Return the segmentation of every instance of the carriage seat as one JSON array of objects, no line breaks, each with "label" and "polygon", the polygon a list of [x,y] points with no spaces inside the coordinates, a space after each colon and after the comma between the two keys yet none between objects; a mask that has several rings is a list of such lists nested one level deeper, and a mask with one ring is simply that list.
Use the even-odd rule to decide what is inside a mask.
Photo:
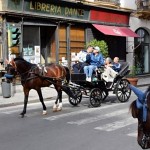
[{"label": "carriage seat", "polygon": [[72,73],[71,76],[71,82],[79,82],[86,81],[86,74],[82,73]]}]

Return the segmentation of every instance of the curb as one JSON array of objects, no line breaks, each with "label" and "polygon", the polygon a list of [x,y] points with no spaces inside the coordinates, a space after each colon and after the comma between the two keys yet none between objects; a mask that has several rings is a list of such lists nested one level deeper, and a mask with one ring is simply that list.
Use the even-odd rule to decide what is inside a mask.
[{"label": "curb", "polygon": [[[12,106],[23,105],[24,103],[24,101],[20,102],[14,102],[6,104],[1,104],[0,107],[1,108]],[[44,102],[54,100],[56,100],[57,96],[53,96],[55,97],[48,97],[44,99]],[[36,103],[39,102],[40,104],[40,100],[38,99],[34,99],[36,100],[30,100],[29,99],[28,104]],[[64,98],[65,98],[69,97],[66,95],[61,96]]]}]

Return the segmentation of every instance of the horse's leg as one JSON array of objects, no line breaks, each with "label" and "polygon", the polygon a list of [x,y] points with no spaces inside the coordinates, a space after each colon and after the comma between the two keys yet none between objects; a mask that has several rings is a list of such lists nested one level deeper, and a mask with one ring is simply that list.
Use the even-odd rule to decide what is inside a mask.
[{"label": "horse's leg", "polygon": [[46,115],[47,113],[47,111],[45,110],[47,110],[44,102],[42,94],[41,89],[38,89],[37,92],[39,96],[40,102],[42,103],[43,109],[43,115]]},{"label": "horse's leg", "polygon": [[57,111],[61,111],[62,109],[62,90],[60,88],[58,91],[59,103],[58,108],[57,106]]},{"label": "horse's leg", "polygon": [[[60,111],[62,108],[62,90],[60,85],[59,84],[61,83],[56,83],[58,84],[54,84],[55,88],[57,92],[57,97],[55,103],[53,107],[53,111],[55,112],[56,111]],[[58,101],[59,99],[59,103],[58,105]]]},{"label": "horse's leg", "polygon": [[53,112],[56,112],[57,110],[58,105],[59,95],[57,93],[57,97],[55,102],[53,106]]},{"label": "horse's leg", "polygon": [[22,118],[23,118],[26,113],[27,104],[28,102],[28,98],[30,89],[27,89],[23,88],[24,92],[24,105],[22,113],[20,114]]}]

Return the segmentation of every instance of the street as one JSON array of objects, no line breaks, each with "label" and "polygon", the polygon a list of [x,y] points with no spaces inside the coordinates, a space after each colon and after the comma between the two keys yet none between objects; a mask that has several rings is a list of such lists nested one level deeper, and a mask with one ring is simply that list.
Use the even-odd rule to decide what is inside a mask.
[{"label": "street", "polygon": [[119,103],[116,99],[116,95],[110,95],[106,100],[100,107],[96,108],[88,108],[88,99],[84,98],[80,105],[76,107],[71,106],[66,98],[63,99],[63,110],[60,112],[52,112],[53,101],[46,101],[46,105],[48,110],[48,114],[44,116],[42,114],[42,107],[40,103],[30,103],[28,106],[27,113],[25,118],[21,118],[18,114],[22,111],[23,105],[12,106],[0,108],[0,136],[1,134],[0,143],[0,150],[65,150],[128,150],[141,150],[140,146],[138,145],[136,140],[137,130],[137,120],[132,118],[129,110],[129,106],[132,101],[136,98],[133,92],[129,101],[125,103]]}]

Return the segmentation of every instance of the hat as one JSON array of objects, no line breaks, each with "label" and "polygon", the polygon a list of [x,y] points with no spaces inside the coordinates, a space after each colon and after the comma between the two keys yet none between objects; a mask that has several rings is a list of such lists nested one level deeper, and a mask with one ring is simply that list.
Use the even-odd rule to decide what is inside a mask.
[{"label": "hat", "polygon": [[98,50],[96,51],[100,52],[100,48],[97,46],[93,48],[95,49],[93,50]]},{"label": "hat", "polygon": [[109,57],[107,57],[106,60],[111,63],[112,61],[113,60]]}]

